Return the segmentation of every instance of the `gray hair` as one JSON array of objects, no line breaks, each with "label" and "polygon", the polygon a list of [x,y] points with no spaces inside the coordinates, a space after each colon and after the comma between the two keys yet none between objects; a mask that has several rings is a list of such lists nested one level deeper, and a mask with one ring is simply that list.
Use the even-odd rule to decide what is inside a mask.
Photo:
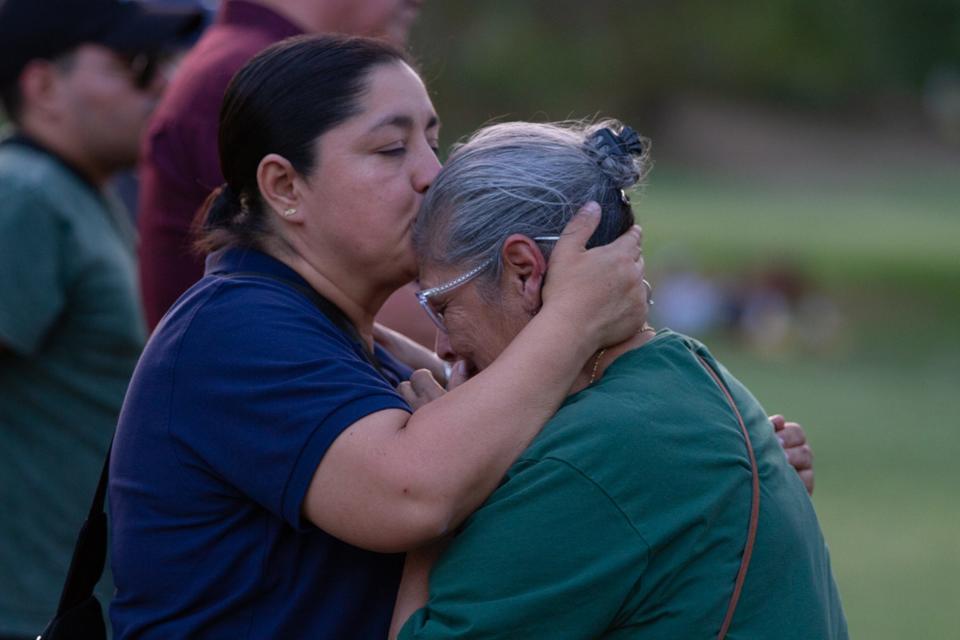
[{"label": "gray hair", "polygon": [[[587,247],[613,242],[635,222],[625,191],[642,180],[649,169],[649,144],[636,145],[631,152],[611,148],[610,137],[598,133],[605,128],[613,132],[628,131],[618,122],[610,120],[599,122],[532,123],[518,122],[497,124],[480,129],[465,142],[457,145],[427,193],[414,228],[414,242],[422,263],[469,269],[491,261],[483,276],[488,284],[501,276],[499,254],[504,242],[513,233],[530,237],[559,235],[578,209],[588,201],[598,201],[602,210],[601,223]],[[547,257],[552,247],[541,245]]]}]

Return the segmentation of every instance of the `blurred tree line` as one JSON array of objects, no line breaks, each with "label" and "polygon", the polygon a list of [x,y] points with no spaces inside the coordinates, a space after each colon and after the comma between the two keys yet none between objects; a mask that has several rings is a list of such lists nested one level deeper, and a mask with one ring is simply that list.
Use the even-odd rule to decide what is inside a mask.
[{"label": "blurred tree line", "polygon": [[722,3],[715,0],[496,0],[435,0],[427,2],[414,36],[414,48],[446,124],[456,132],[471,130],[492,116],[558,118],[604,113],[652,120],[670,97],[689,92],[719,94],[827,112],[854,114],[891,104],[908,109],[918,105],[932,75],[960,75],[960,0],[742,0]]}]

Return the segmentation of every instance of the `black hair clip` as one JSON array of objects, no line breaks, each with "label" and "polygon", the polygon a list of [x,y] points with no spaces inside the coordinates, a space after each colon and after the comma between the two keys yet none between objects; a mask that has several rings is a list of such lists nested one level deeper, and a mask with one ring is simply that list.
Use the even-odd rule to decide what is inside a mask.
[{"label": "black hair clip", "polygon": [[634,155],[642,155],[645,149],[644,144],[640,136],[635,130],[628,126],[624,126],[618,137],[621,149],[626,153]]},{"label": "black hair clip", "polygon": [[601,128],[594,133],[595,137],[599,138],[599,143],[597,146],[601,148],[606,147],[610,148],[609,153],[613,153],[617,155],[641,155],[644,151],[644,145],[642,140],[637,132],[629,126],[624,126],[620,134],[617,134],[607,127]]}]

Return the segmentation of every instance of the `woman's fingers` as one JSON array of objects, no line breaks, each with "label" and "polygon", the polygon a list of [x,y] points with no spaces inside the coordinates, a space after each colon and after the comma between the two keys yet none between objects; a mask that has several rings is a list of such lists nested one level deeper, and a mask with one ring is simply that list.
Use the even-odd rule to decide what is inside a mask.
[{"label": "woman's fingers", "polygon": [[635,260],[639,261],[642,254],[643,231],[641,227],[637,225],[633,225],[630,229],[614,241],[610,246],[618,247],[622,247],[625,251],[629,251],[636,255]]},{"label": "woman's fingers", "polygon": [[804,430],[798,423],[790,422],[786,422],[783,428],[777,431],[777,436],[785,449],[800,446],[807,444],[807,440]]},{"label": "woman's fingers", "polygon": [[417,369],[411,376],[410,380],[402,383],[398,386],[398,391],[414,411],[447,393],[427,369]]},{"label": "woman's fingers", "polygon": [[814,489],[814,473],[812,469],[802,471],[798,472],[799,475],[808,493],[808,494],[812,496]]},{"label": "woman's fingers", "polygon": [[769,417],[779,441],[784,450],[788,463],[797,471],[809,494],[813,494],[814,484],[814,471],[813,467],[814,459],[813,451],[807,443],[805,432],[800,424],[786,421],[780,414]]},{"label": "woman's fingers", "polygon": [[438,383],[429,370],[425,369],[417,369],[411,376],[410,381],[415,392],[420,396],[427,398],[431,401],[447,393],[442,386]]},{"label": "woman's fingers", "polygon": [[770,422],[773,424],[775,432],[779,432],[784,428],[785,424],[785,419],[781,414],[770,415],[769,418]]},{"label": "woman's fingers", "polygon": [[813,463],[813,455],[812,451],[808,445],[804,444],[799,446],[791,447],[784,450],[789,462],[798,472],[808,470],[812,471]]},{"label": "woman's fingers", "polygon": [[599,205],[595,202],[587,202],[571,219],[565,227],[553,251],[555,257],[558,252],[562,255],[568,252],[582,253],[585,249],[587,243],[599,224],[601,211]]},{"label": "woman's fingers", "polygon": [[643,283],[644,265],[641,248],[642,234],[640,228],[635,226],[607,245],[585,250],[586,245],[598,222],[598,207],[594,202],[584,206],[566,227],[551,256],[549,270],[543,292],[545,308],[555,307],[560,317],[580,328],[591,346],[597,348],[614,344],[630,338],[643,327],[647,317],[648,289]]}]

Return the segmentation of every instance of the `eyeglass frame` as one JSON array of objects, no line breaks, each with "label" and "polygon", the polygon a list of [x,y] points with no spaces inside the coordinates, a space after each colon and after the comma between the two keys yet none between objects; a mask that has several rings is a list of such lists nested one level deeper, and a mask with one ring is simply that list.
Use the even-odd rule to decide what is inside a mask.
[{"label": "eyeglass frame", "polygon": [[132,55],[121,56],[127,64],[131,82],[135,88],[142,91],[148,89],[152,84],[157,76],[163,73],[161,56],[153,52],[142,52]]},{"label": "eyeglass frame", "polygon": [[[131,54],[110,50],[123,67],[122,73],[119,69],[107,69],[102,72],[115,75],[119,73],[127,79],[133,88],[139,91],[145,91],[151,86],[157,76],[165,74],[164,66],[165,58],[157,52],[145,51]],[[73,66],[76,49],[72,49],[46,60],[57,67],[62,71],[68,72]]]},{"label": "eyeglass frame", "polygon": [[[447,331],[442,316],[431,307],[430,302],[431,297],[451,291],[473,280],[494,263],[496,257],[495,255],[474,268],[449,281],[427,289],[415,292],[416,297],[420,305],[437,328],[447,334]],[[537,242],[557,242],[560,238],[559,234],[549,236],[537,236],[532,239]]]}]

